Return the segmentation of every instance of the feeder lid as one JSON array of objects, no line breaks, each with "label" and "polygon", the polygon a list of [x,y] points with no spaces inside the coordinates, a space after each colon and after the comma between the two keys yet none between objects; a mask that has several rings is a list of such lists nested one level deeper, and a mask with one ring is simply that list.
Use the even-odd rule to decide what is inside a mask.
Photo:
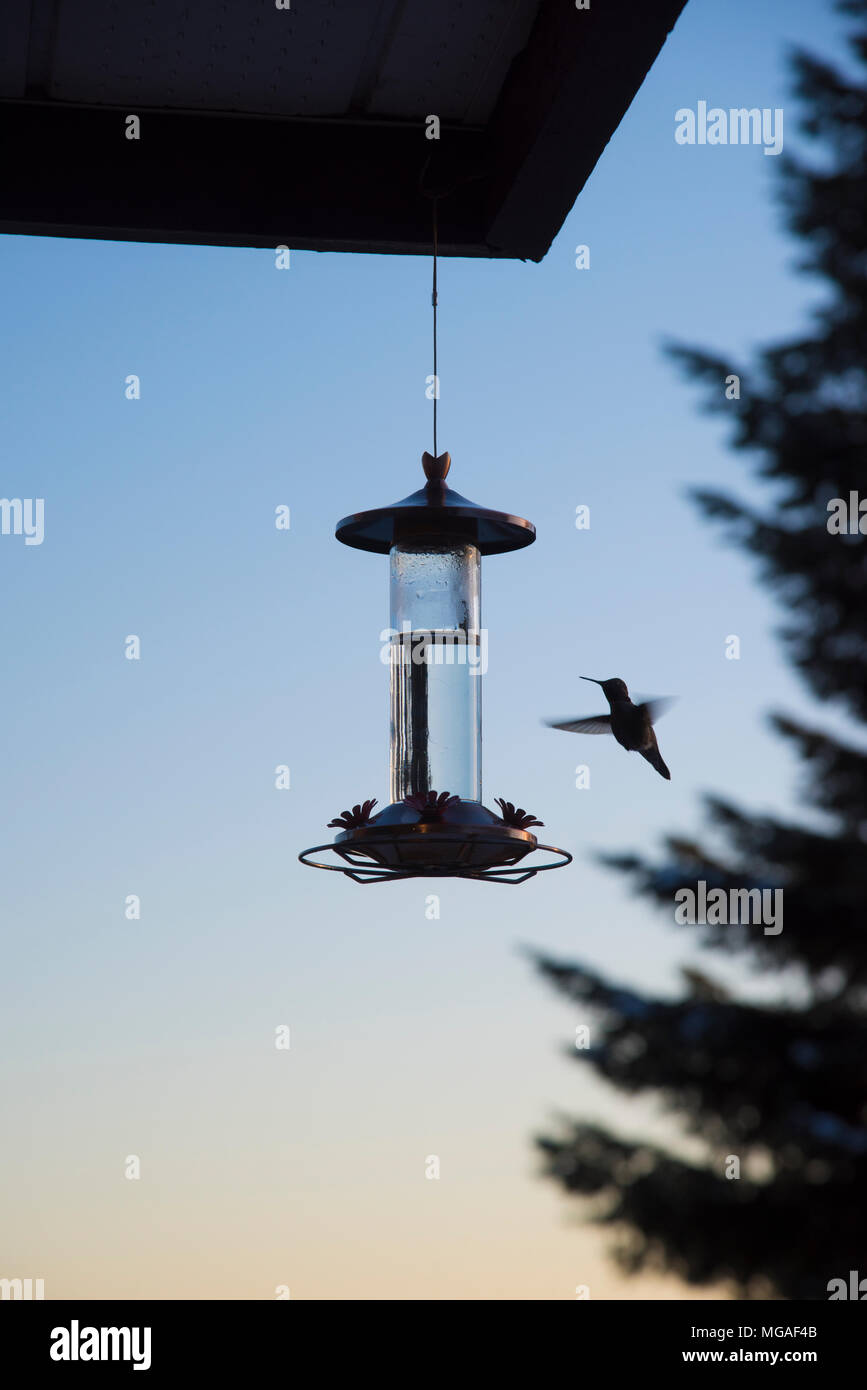
[{"label": "feeder lid", "polygon": [[362,512],[345,517],[338,523],[335,533],[338,540],[352,547],[386,555],[395,543],[420,539],[444,543],[463,540],[475,544],[483,556],[508,552],[533,544],[536,536],[534,525],[525,519],[479,506],[448,487],[445,481],[451,462],[449,453],[444,453],[435,458],[425,451],[421,459],[428,482],[416,492],[390,506]]}]

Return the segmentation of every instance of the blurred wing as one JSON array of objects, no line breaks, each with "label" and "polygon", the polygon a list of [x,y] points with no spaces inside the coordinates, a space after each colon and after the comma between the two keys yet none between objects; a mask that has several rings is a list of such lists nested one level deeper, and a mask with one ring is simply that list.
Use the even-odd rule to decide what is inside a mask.
[{"label": "blurred wing", "polygon": [[608,734],[612,733],[609,715],[600,715],[598,716],[562,722],[554,721],[545,721],[550,727],[570,732],[580,732],[590,734]]},{"label": "blurred wing", "polygon": [[660,697],[650,700],[646,700],[638,707],[644,709],[648,712],[652,725],[675,703],[676,697]]}]

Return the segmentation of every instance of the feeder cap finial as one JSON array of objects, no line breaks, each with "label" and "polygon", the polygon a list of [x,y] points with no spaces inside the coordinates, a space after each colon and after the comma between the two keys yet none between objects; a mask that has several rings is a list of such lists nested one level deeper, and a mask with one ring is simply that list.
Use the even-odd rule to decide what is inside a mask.
[{"label": "feeder cap finial", "polygon": [[422,463],[425,474],[429,482],[440,482],[444,481],[449,471],[451,463],[450,453],[445,452],[435,458],[426,450],[422,456]]},{"label": "feeder cap finial", "polygon": [[427,482],[411,495],[389,506],[352,514],[338,522],[335,533],[338,540],[352,547],[387,555],[396,543],[420,537],[430,542],[444,543],[467,542],[476,546],[482,556],[509,552],[527,546],[535,540],[535,530],[530,522],[522,518],[480,506],[450,488],[445,480],[452,461],[447,451],[436,457],[425,451],[421,458]]}]

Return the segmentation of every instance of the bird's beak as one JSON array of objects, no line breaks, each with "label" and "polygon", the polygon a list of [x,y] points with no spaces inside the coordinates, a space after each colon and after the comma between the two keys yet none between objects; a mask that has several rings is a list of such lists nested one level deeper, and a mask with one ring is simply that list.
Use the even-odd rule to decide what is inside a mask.
[{"label": "bird's beak", "polygon": [[602,684],[602,682],[593,678],[582,676],[579,678],[587,680],[593,683]]}]

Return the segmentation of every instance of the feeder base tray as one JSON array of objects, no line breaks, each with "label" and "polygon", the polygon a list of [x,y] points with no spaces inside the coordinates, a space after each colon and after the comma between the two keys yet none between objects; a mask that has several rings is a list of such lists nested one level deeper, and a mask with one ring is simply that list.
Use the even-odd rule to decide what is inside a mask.
[{"label": "feeder base tray", "polygon": [[[569,853],[553,846],[540,844],[531,832],[496,824],[419,823],[412,824],[372,825],[343,832],[331,843],[310,848],[299,854],[299,860],[309,866],[343,873],[358,883],[368,883],[420,877],[452,877],[513,884],[522,882],[540,872],[564,866],[573,860]],[[529,864],[524,861],[537,852],[558,856],[553,863]],[[329,852],[343,860],[344,864],[322,863],[311,856]]]}]

